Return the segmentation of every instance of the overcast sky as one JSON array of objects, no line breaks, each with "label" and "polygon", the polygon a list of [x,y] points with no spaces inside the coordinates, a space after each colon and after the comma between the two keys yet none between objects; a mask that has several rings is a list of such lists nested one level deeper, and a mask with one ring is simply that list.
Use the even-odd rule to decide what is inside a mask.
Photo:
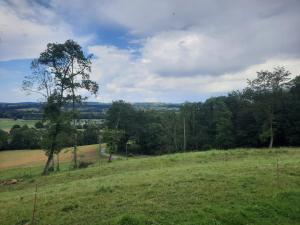
[{"label": "overcast sky", "polygon": [[132,102],[170,102],[201,101],[211,96],[215,96],[245,87],[247,78],[251,79],[256,76],[256,71],[264,69],[272,70],[273,66],[284,66],[295,75],[300,75],[300,0],[294,0],[196,0],[55,0],[0,0],[0,102],[36,101],[39,97],[35,95],[25,96],[20,87],[24,76],[30,73],[30,61],[39,56],[49,42],[63,42],[68,39],[73,39],[83,46],[85,52],[94,54],[92,69],[92,78],[100,84],[100,96],[89,100],[105,102],[121,99]]}]

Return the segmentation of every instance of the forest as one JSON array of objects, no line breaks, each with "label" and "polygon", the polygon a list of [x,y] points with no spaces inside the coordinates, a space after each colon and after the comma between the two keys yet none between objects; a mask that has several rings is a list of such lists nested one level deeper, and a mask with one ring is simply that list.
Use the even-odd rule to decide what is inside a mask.
[{"label": "forest", "polygon": [[114,102],[106,114],[107,128],[113,130],[117,129],[119,132],[114,131],[120,137],[114,140],[108,138],[107,143],[116,144],[116,150],[124,154],[127,148],[129,153],[148,154],[159,154],[184,151],[187,150],[198,150],[261,147],[300,146],[300,75],[291,80],[289,71],[281,67],[276,67],[273,72],[267,71],[261,71],[257,73],[257,78],[248,82],[248,86],[243,91],[234,91],[225,96],[209,98],[204,102],[184,103],[178,112],[174,111],[165,112],[155,111],[145,111],[137,110],[130,104],[122,101]]}]

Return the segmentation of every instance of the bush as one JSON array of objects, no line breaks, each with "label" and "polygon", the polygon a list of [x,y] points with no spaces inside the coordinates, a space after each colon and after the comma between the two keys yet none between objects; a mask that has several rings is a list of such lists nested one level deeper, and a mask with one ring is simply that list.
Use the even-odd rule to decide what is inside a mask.
[{"label": "bush", "polygon": [[35,124],[35,128],[38,129],[44,128],[44,126],[42,122],[41,121],[37,121]]}]

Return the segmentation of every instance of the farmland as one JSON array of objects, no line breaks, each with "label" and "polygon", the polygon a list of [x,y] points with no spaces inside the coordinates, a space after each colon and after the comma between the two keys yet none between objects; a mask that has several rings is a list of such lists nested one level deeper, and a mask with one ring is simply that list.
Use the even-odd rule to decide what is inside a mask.
[{"label": "farmland", "polygon": [[5,118],[0,118],[0,129],[7,131],[9,131],[12,127],[14,125],[19,125],[21,126],[26,125],[30,127],[33,127],[34,125],[37,121],[38,120],[29,120],[17,119],[17,120]]},{"label": "farmland", "polygon": [[[105,159],[85,169],[70,171],[66,165],[61,172],[52,173],[48,176],[40,176],[41,165],[32,166],[29,174],[28,167],[2,168],[0,172],[1,179],[23,179],[15,185],[0,185],[0,224],[25,224],[31,220],[35,185],[38,186],[36,219],[37,224],[157,224],[169,225],[174,224],[274,224],[300,224],[300,149],[294,148],[281,148],[272,150],[264,149],[240,149],[224,151],[215,150],[204,152],[178,153],[170,155],[141,158],[134,158],[115,160],[111,163],[107,163]],[[15,155],[4,153],[8,157],[14,157],[16,162],[22,159],[24,153],[16,151]]]},{"label": "farmland", "polygon": [[[36,166],[44,164],[47,158],[43,150],[21,150],[11,151],[0,151],[0,169],[4,169],[20,167]],[[98,149],[98,145],[89,145],[85,146],[78,146],[78,154],[79,160],[94,162],[97,160]],[[61,162],[70,162],[72,159],[72,148],[66,148],[61,151],[59,158]]]}]

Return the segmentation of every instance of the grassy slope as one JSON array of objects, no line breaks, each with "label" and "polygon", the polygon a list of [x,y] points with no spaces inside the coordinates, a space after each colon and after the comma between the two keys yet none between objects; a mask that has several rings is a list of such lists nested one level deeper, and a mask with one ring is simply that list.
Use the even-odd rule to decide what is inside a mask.
[{"label": "grassy slope", "polygon": [[[38,184],[37,214],[38,224],[146,224],[161,224],[165,225],[178,224],[182,225],[211,224],[226,224],[230,225],[241,224],[276,224],[280,225],[289,224],[300,224],[300,149],[283,149],[270,151],[262,150],[245,150],[215,151],[177,154],[164,156],[124,160],[119,160],[109,164],[104,161],[90,168],[69,172],[65,171],[45,177],[38,176],[40,167],[34,168],[30,175],[27,170],[23,168],[0,171],[0,178],[24,177],[24,181],[12,186],[0,186],[0,224],[19,224],[31,218],[34,186]],[[276,160],[277,156],[279,160],[279,180],[276,179]]]},{"label": "grassy slope", "polygon": [[6,131],[9,131],[13,125],[17,124],[21,126],[26,125],[30,126],[28,127],[33,127],[34,125],[37,121],[38,120],[24,120],[20,119],[16,120],[4,118],[0,118],[0,129],[2,129]]}]

